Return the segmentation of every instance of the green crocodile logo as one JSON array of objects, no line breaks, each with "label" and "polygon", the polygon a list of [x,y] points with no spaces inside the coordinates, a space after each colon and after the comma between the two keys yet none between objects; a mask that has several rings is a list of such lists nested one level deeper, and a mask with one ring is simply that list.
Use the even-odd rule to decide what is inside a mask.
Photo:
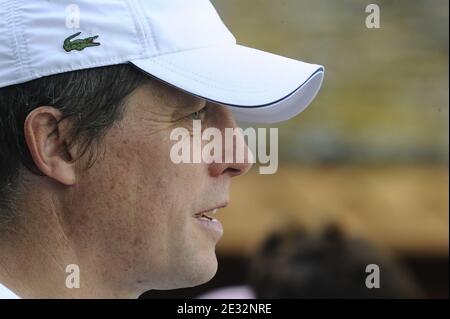
[{"label": "green crocodile logo", "polygon": [[79,51],[83,50],[87,47],[98,46],[101,44],[93,41],[97,38],[98,38],[98,35],[95,36],[82,39],[78,39],[71,41],[73,39],[82,33],[78,32],[68,37],[64,40],[64,44],[63,47],[66,52],[71,52],[69,51],[75,50]]}]

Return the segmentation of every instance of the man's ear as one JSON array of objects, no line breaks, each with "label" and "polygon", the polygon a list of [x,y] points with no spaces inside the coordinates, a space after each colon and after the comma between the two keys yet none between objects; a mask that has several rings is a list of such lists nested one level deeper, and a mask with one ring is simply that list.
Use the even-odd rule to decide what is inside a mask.
[{"label": "man's ear", "polygon": [[76,181],[76,173],[73,158],[68,148],[67,133],[69,128],[68,121],[57,122],[62,118],[62,113],[58,110],[52,107],[46,106],[35,108],[27,117],[24,124],[25,140],[35,164],[42,173],[65,185],[74,185]]}]

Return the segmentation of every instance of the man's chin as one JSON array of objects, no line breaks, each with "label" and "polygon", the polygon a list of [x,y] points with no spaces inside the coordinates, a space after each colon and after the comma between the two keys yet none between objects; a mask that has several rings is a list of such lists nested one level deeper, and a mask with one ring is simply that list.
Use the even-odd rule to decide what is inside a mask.
[{"label": "man's chin", "polygon": [[[215,275],[217,271],[218,267],[217,259],[214,253],[213,256],[204,257],[203,259],[197,260],[197,262],[188,269],[184,268],[184,271],[179,272],[180,278],[176,279],[172,282],[170,287],[164,289],[176,289],[192,287],[200,285],[209,282]],[[180,270],[182,269],[180,266]]]},{"label": "man's chin", "polygon": [[193,286],[195,286],[203,284],[208,282],[213,279],[217,272],[218,266],[217,260],[215,254],[214,256],[213,261],[211,261],[209,266],[205,271],[200,274],[198,280]]}]

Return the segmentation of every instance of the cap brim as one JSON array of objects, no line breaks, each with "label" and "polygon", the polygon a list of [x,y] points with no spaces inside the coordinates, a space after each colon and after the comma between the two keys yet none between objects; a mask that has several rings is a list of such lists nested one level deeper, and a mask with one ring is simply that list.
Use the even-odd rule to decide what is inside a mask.
[{"label": "cap brim", "polygon": [[224,46],[202,48],[162,55],[157,57],[130,61],[134,65],[148,74],[187,92],[219,104],[229,106],[235,115],[237,120],[247,122],[273,123],[289,119],[301,112],[309,105],[319,91],[323,78],[324,69],[321,65],[310,64],[239,45],[226,45]]}]

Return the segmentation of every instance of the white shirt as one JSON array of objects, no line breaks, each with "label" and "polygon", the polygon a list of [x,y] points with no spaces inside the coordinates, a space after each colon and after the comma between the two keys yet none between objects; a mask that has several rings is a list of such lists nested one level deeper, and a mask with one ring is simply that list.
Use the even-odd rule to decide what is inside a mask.
[{"label": "white shirt", "polygon": [[256,299],[256,296],[252,288],[248,286],[231,286],[217,289],[206,293],[199,296],[198,299]]},{"label": "white shirt", "polygon": [[20,297],[15,294],[10,290],[6,287],[0,283],[0,299],[20,299]]}]

